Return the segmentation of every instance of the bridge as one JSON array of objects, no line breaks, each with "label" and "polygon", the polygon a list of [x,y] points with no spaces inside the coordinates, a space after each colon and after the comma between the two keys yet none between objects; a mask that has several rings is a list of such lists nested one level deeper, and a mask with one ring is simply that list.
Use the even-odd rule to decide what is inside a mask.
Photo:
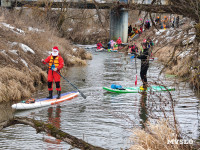
[{"label": "bridge", "polygon": [[[51,8],[65,8],[86,9],[110,9],[110,39],[114,39],[115,40],[119,38],[117,37],[121,37],[123,43],[126,43],[128,40],[128,9],[122,5],[126,6],[126,4],[138,4],[147,5],[151,4],[152,0],[1,0],[1,7],[11,8],[12,7],[24,7],[29,6],[46,7],[48,3],[49,4],[51,5]],[[167,0],[160,0],[160,4],[164,5],[167,4]],[[115,9],[116,7],[121,8],[119,9]]]}]

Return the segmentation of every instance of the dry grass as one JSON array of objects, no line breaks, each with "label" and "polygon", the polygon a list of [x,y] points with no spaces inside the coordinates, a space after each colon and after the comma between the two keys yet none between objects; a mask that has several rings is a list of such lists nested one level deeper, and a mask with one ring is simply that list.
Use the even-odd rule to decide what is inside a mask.
[{"label": "dry grass", "polygon": [[[40,84],[46,83],[47,77],[46,71],[47,67],[41,63],[41,58],[45,59],[51,51],[53,46],[59,46],[59,51],[64,60],[65,66],[82,65],[87,65],[86,59],[92,59],[91,54],[87,53],[82,49],[78,48],[79,49],[76,53],[72,50],[76,47],[67,40],[58,36],[60,35],[57,29],[52,25],[48,24],[49,19],[46,14],[42,11],[37,9],[27,10],[21,10],[17,10],[9,11],[5,10],[2,14],[1,20],[10,25],[15,27],[14,31],[7,27],[1,24],[0,27],[0,55],[1,77],[0,81],[1,87],[0,98],[0,102],[4,101],[13,100],[20,100],[24,98],[30,97],[33,92],[35,91],[35,87]],[[24,51],[20,45],[20,43],[24,44],[34,51],[34,53]],[[28,30],[29,26],[30,27],[41,30],[42,31],[38,31]],[[24,34],[20,33],[15,33],[18,32],[16,28],[18,28],[24,31]],[[49,20],[51,20],[58,14],[52,14]],[[15,51],[15,53],[12,52]]]},{"label": "dry grass", "polygon": [[10,100],[21,100],[21,98],[30,97],[31,93],[35,91],[35,88],[33,84],[34,84],[34,80],[32,80],[30,75],[24,72],[22,72],[12,68],[4,67],[5,68],[1,68],[0,76],[1,76],[0,82],[1,86],[0,98],[0,102]]},{"label": "dry grass", "polygon": [[167,121],[162,120],[157,122],[159,123],[155,124],[148,122],[146,125],[146,126],[145,130],[141,129],[135,129],[133,130],[133,134],[130,139],[134,144],[135,145],[131,146],[130,150],[189,150],[193,149],[189,146],[191,145],[175,144],[167,144],[168,140],[178,139],[177,138],[177,137],[174,130],[173,129]]}]

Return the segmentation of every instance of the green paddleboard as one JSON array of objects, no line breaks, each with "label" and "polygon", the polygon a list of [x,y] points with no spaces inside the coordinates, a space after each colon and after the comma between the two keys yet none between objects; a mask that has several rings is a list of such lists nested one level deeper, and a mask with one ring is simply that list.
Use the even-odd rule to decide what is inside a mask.
[{"label": "green paddleboard", "polygon": [[109,91],[109,92],[122,93],[139,93],[145,91],[159,92],[164,91],[173,91],[176,89],[171,87],[157,86],[151,86],[149,87],[145,90],[139,87],[124,87],[120,89],[115,89],[107,87],[103,87],[103,89]]}]

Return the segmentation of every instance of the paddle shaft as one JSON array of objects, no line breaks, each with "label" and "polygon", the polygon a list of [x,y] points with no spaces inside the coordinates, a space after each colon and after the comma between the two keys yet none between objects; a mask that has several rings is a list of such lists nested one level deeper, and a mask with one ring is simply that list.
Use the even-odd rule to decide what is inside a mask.
[{"label": "paddle shaft", "polygon": [[79,92],[84,99],[86,99],[86,96],[74,85],[68,80],[58,72],[56,71],[59,75],[71,85]]},{"label": "paddle shaft", "polygon": [[[65,80],[69,83],[70,83],[70,85],[74,87],[81,95],[85,100],[86,98],[86,96],[74,85],[68,80],[57,71],[54,71],[57,73]],[[48,66],[50,65],[48,63],[44,61]],[[53,71],[53,70],[52,69],[52,71]]]},{"label": "paddle shaft", "polygon": [[136,76],[135,85],[137,85],[137,62],[136,64],[137,57],[136,59],[137,56],[135,54],[135,64],[136,72]]}]

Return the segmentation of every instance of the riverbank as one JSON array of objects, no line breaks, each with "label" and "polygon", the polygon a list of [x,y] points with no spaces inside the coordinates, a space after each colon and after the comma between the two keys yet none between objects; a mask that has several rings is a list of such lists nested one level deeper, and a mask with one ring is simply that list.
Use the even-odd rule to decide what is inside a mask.
[{"label": "riverbank", "polygon": [[192,89],[195,89],[199,94],[200,90],[200,80],[199,76],[200,64],[200,60],[198,57],[199,49],[194,47],[197,41],[195,41],[196,33],[195,26],[195,22],[194,22],[187,18],[183,18],[181,21],[182,23],[180,27],[178,28],[174,28],[162,29],[158,30],[154,28],[149,29],[151,30],[147,30],[136,40],[129,43],[137,43],[138,47],[140,47],[140,43],[149,36],[153,41],[154,42],[153,51],[153,57],[157,57],[160,62],[164,65],[164,69],[160,70],[166,74],[172,75],[177,77],[181,80],[179,81],[184,81],[189,83]]},{"label": "riverbank", "polygon": [[64,60],[65,66],[63,70],[67,69],[67,67],[77,65],[87,65],[86,60],[92,59],[92,55],[84,50],[72,44],[67,40],[63,38],[59,37],[57,30],[52,28],[45,23],[34,21],[33,17],[25,11],[11,10],[13,11],[5,10],[1,10],[0,15],[0,38],[1,42],[0,49],[0,58],[1,56],[0,64],[1,68],[0,91],[0,102],[7,101],[18,101],[25,98],[29,98],[33,92],[35,92],[37,86],[41,84],[45,84],[47,80],[47,72],[46,74],[47,67],[41,63],[41,59],[44,59],[51,54],[51,50],[53,46],[58,46],[60,53]]}]

